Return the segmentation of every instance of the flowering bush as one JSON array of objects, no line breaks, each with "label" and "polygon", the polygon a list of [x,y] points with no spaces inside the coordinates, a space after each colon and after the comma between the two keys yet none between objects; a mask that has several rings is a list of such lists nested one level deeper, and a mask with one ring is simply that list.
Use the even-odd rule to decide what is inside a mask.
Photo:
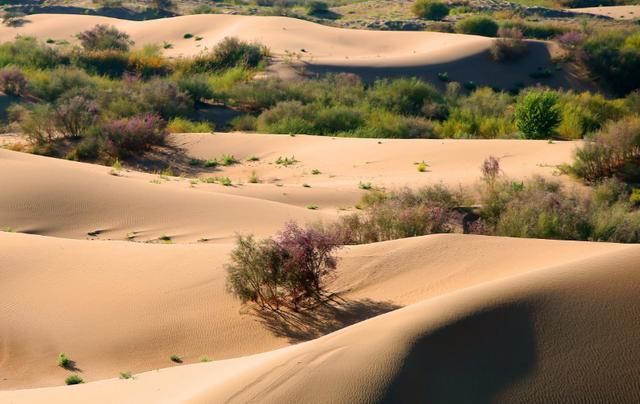
[{"label": "flowering bush", "polygon": [[163,145],[167,134],[165,121],[157,115],[153,114],[143,114],[128,118],[122,119],[109,122],[101,126],[100,133],[103,137],[106,144],[106,149],[107,153],[114,157],[125,157],[138,154],[148,150],[155,145]]}]

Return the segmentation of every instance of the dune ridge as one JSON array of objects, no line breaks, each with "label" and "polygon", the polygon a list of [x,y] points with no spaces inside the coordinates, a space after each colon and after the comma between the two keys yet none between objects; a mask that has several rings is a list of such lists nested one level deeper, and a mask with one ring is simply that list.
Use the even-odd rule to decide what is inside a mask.
[{"label": "dune ridge", "polygon": [[[348,72],[358,74],[367,82],[378,78],[415,76],[430,80],[439,85],[438,73],[447,72],[452,80],[513,89],[519,83],[527,85],[538,82],[529,75],[540,68],[551,66],[551,55],[557,50],[549,44],[539,41],[528,41],[530,53],[520,61],[509,65],[494,63],[490,58],[489,49],[495,39],[480,36],[434,32],[356,30],[330,27],[294,18],[211,14],[182,16],[144,21],[131,21],[99,16],[52,14],[35,14],[27,17],[28,23],[16,28],[0,26],[0,40],[11,40],[17,35],[34,36],[44,41],[48,39],[61,40],[77,43],[76,34],[99,24],[108,24],[128,33],[138,46],[151,43],[171,43],[173,48],[163,50],[167,56],[192,56],[212,48],[224,38],[233,36],[246,41],[256,41],[269,47],[279,65],[272,69],[273,74],[290,78],[295,75],[287,65],[299,65],[305,73],[312,75],[333,72]],[[590,88],[588,83],[581,81],[574,73],[562,71],[543,82],[547,86],[580,89]],[[186,33],[203,38],[198,41],[183,38]]]},{"label": "dune ridge", "polygon": [[[67,402],[135,402],[141,399],[157,402],[299,402],[405,402],[436,401],[458,402],[481,401],[637,401],[639,394],[637,375],[640,352],[633,343],[640,335],[635,319],[640,313],[636,287],[639,280],[640,249],[636,246],[496,238],[475,236],[442,235],[353,247],[344,253],[343,271],[357,268],[364,273],[383,276],[375,281],[380,290],[355,287],[344,296],[352,298],[360,293],[378,301],[389,297],[378,291],[415,288],[416,278],[405,278],[400,284],[394,283],[399,271],[419,271],[424,285],[456,274],[454,269],[448,275],[438,259],[445,259],[468,272],[485,272],[485,279],[452,285],[437,292],[429,291],[399,300],[405,307],[356,324],[309,342],[253,356],[137,374],[136,380],[105,380],[80,386],[0,392],[0,399],[5,402],[49,402],[63,399]],[[70,275],[74,270],[60,263],[76,262],[80,267],[87,258],[100,262],[99,256],[108,250],[128,248],[126,243],[63,240],[19,234],[1,234],[0,243],[39,251],[59,251],[49,269]],[[43,270],[32,257],[6,253],[0,256],[1,277],[15,282],[2,282],[4,295]],[[99,344],[101,359],[76,358],[88,377],[96,362],[113,362],[109,365],[113,373],[135,357],[139,347],[132,343],[127,354],[118,357],[117,349]],[[54,360],[58,345],[52,339],[38,355],[27,349],[24,334],[14,323],[15,341],[22,342],[36,368],[51,356],[42,373],[56,373]],[[202,246],[162,246],[145,245],[143,249],[168,257],[188,248],[195,262]],[[90,338],[99,338],[104,331],[82,333],[75,329],[77,335],[67,343],[79,348]],[[103,276],[116,278],[133,269],[119,270],[117,265],[110,272],[92,268],[90,277]],[[84,248],[55,249],[54,245],[84,243],[95,252],[82,257]],[[87,314],[104,306],[60,292],[66,299],[88,303]],[[74,329],[73,324],[60,323],[58,328],[48,328],[46,332],[63,334],[62,328]],[[139,248],[114,256],[122,259],[144,253]],[[233,344],[254,331],[244,324]],[[11,375],[13,357],[4,355],[3,367]],[[7,259],[19,262],[21,270],[8,271]],[[32,318],[31,306],[24,303],[33,300],[28,296],[21,298],[29,313],[24,318]],[[196,265],[182,265],[190,275],[200,271]],[[486,261],[504,267],[504,273],[494,272]],[[83,328],[101,323],[76,320]],[[371,259],[374,250],[386,264]],[[237,314],[228,308],[217,307],[221,312]],[[391,270],[397,257],[405,257]],[[440,254],[433,262],[424,258]],[[106,289],[109,282],[96,279]],[[152,269],[165,273],[163,265]],[[179,280],[174,290],[183,290]],[[198,294],[188,301],[200,301]],[[469,249],[461,256],[458,249]]]}]

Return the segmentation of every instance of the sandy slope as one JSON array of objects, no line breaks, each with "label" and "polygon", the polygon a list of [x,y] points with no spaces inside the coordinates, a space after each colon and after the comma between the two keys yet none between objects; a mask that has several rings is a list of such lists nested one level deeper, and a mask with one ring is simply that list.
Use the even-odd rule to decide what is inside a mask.
[{"label": "sandy slope", "polygon": [[629,5],[627,6],[608,6],[600,7],[578,8],[570,9],[570,11],[575,12],[583,13],[606,16],[616,19],[632,20],[640,18],[640,5]]},{"label": "sandy slope", "polygon": [[[82,386],[0,392],[1,402],[250,402],[444,402],[533,401],[537,402],[596,401],[636,402],[640,397],[638,378],[640,351],[635,343],[640,336],[638,295],[640,252],[637,246],[497,238],[475,236],[441,235],[350,248],[345,252],[336,287],[350,301],[385,302],[407,306],[310,342],[256,356],[149,372],[131,380],[107,380]],[[55,367],[56,352],[68,352],[87,381],[116,375],[121,369],[137,371],[170,365],[167,355],[180,352],[189,363],[203,353],[217,359],[257,352],[286,344],[286,339],[266,334],[253,317],[238,315],[237,306],[222,290],[222,272],[219,267],[225,246],[162,246],[112,242],[61,240],[36,236],[0,233],[0,263],[2,388],[60,384],[67,372]]]},{"label": "sandy slope", "polygon": [[[233,36],[250,41],[257,41],[268,46],[276,57],[298,60],[298,55],[310,73],[320,73],[334,71],[347,71],[359,74],[368,80],[378,77],[403,76],[421,76],[437,82],[437,73],[448,72],[451,79],[462,82],[473,81],[478,84],[511,88],[519,82],[530,84],[537,82],[528,75],[537,69],[550,66],[550,48],[543,42],[530,42],[531,52],[525,59],[514,64],[498,64],[491,62],[487,52],[494,39],[477,36],[430,32],[401,32],[339,29],[292,18],[225,15],[192,15],[138,22],[96,16],[40,14],[28,16],[29,23],[19,28],[0,26],[0,40],[10,40],[17,34],[35,36],[43,40],[49,39],[75,41],[75,34],[99,24],[109,24],[129,33],[138,45],[150,43],[171,43],[174,47],[165,51],[169,55],[194,55],[214,46],[225,37]],[[583,88],[570,74],[559,72],[545,82],[546,85]],[[194,35],[190,40],[182,37],[187,33]],[[203,37],[200,41],[194,40],[196,36]]]},{"label": "sandy slope", "polygon": [[[552,176],[555,165],[569,161],[576,144],[569,142],[548,143],[544,141],[485,140],[383,140],[229,133],[212,135],[185,134],[172,136],[171,141],[183,149],[188,156],[201,159],[213,159],[225,154],[234,154],[243,163],[228,167],[205,169],[194,175],[201,178],[229,176],[235,185],[227,188],[217,184],[193,183],[187,178],[167,178],[131,171],[109,176],[110,168],[0,150],[0,190],[0,228],[11,227],[15,231],[79,239],[89,238],[91,233],[98,231],[97,238],[123,240],[134,234],[136,241],[149,241],[166,234],[175,242],[193,242],[201,239],[222,240],[231,238],[237,232],[270,235],[289,219],[304,223],[334,217],[340,208],[352,208],[365,192],[358,188],[359,182],[369,182],[376,186],[395,187],[442,183],[453,187],[470,185],[479,179],[479,168],[483,160],[491,155],[501,158],[503,169],[510,176],[520,178],[536,174]],[[274,163],[278,156],[295,157],[300,163],[284,168]],[[428,172],[418,172],[415,163],[422,161],[429,163]],[[247,181],[254,171],[262,183],[252,185]],[[250,155],[260,157],[259,162],[245,162]],[[319,205],[319,212],[305,209],[310,205]],[[322,174],[312,175],[314,169],[320,170]]]}]

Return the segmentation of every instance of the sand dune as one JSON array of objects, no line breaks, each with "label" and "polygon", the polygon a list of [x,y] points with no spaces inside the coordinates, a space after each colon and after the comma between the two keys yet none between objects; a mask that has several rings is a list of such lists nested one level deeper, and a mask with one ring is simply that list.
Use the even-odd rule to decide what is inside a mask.
[{"label": "sand dune", "polygon": [[640,5],[628,5],[626,6],[608,6],[598,7],[578,8],[570,9],[570,11],[575,12],[582,13],[605,16],[615,19],[633,20],[640,18]]},{"label": "sand dune", "polygon": [[[174,47],[165,51],[169,56],[194,55],[212,47],[225,37],[232,36],[265,44],[279,60],[290,59],[296,63],[299,59],[310,74],[340,71],[354,72],[369,81],[378,77],[417,76],[442,84],[437,79],[437,73],[448,72],[451,80],[510,88],[520,83],[528,85],[537,82],[528,75],[540,68],[550,67],[551,48],[544,42],[530,41],[530,54],[516,64],[496,64],[490,60],[488,50],[494,39],[478,36],[431,32],[402,32],[340,29],[286,17],[267,17],[228,15],[193,15],[137,22],[97,16],[46,14],[28,16],[29,23],[17,28],[0,26],[0,39],[9,40],[18,35],[36,36],[42,40],[50,39],[77,42],[74,35],[97,24],[109,24],[129,33],[139,46],[150,43],[171,43]],[[557,72],[552,78],[543,81],[548,86],[584,88],[584,85],[567,72]],[[187,33],[203,38],[199,41],[182,37]]]},{"label": "sand dune", "polygon": [[[143,373],[132,380],[106,380],[81,386],[0,392],[2,402],[256,402],[523,402],[610,401],[633,402],[640,398],[637,377],[640,352],[634,343],[640,335],[635,319],[640,315],[637,291],[640,251],[637,246],[497,238],[475,236],[441,235],[355,247],[346,250],[336,286],[349,301],[365,296],[372,302],[388,302],[407,306],[306,343],[254,356]],[[190,363],[203,353],[216,359],[257,352],[286,344],[286,339],[271,336],[248,315],[238,315],[237,306],[221,289],[222,272],[219,267],[224,247],[135,245],[122,242],[76,241],[6,233],[0,235],[0,268],[2,303],[2,388],[60,384],[67,372],[55,367],[55,353],[67,350],[88,381],[111,376],[122,370],[138,371],[168,365],[168,354],[181,352]]]},{"label": "sand dune", "polygon": [[[349,207],[356,203],[363,193],[358,187],[359,182],[369,182],[376,186],[390,187],[417,186],[441,183],[454,187],[471,185],[479,179],[481,162],[490,155],[500,158],[503,170],[512,177],[519,178],[535,175],[553,176],[557,165],[570,161],[577,142],[558,142],[510,140],[407,140],[336,138],[312,136],[295,136],[231,133],[221,133],[216,135],[188,134],[172,135],[172,142],[183,149],[190,156],[201,159],[210,159],[225,154],[232,154],[242,160],[252,156],[258,157],[261,161],[220,168],[220,172],[236,181],[246,181],[254,171],[263,184],[247,184],[241,187],[220,189],[220,191],[303,206],[317,203],[321,208],[332,207]],[[279,156],[294,157],[300,162],[290,167],[279,166],[273,163]],[[424,161],[429,165],[428,172],[417,172],[416,163]],[[314,169],[319,170],[322,174],[312,175]],[[273,183],[280,183],[283,187],[274,187]],[[303,188],[301,184],[308,184],[312,188]]]},{"label": "sand dune", "polygon": [[[236,186],[231,187],[195,182],[191,178],[164,177],[132,171],[122,172],[120,176],[108,175],[111,168],[0,150],[0,170],[5,174],[0,179],[0,228],[8,227],[20,232],[79,239],[92,238],[122,240],[149,241],[167,235],[175,242],[193,242],[203,239],[217,241],[231,239],[236,232],[271,235],[286,221],[293,220],[303,223],[330,219],[338,214],[338,209],[352,208],[366,191],[358,188],[360,181],[391,188],[441,183],[454,187],[471,185],[478,180],[481,162],[490,155],[501,158],[503,170],[510,176],[520,178],[537,174],[551,177],[557,164],[569,161],[576,143],[563,142],[492,140],[383,140],[229,133],[212,135],[185,134],[172,136],[171,141],[193,158],[212,159],[229,153],[243,162],[233,166],[206,170],[194,175],[202,178],[228,176]],[[286,168],[274,163],[279,156],[294,157],[300,162]],[[415,163],[423,161],[429,164],[428,172],[418,172]],[[247,181],[254,171],[261,183],[251,184]],[[245,162],[250,155],[261,159],[257,162]],[[318,205],[319,211],[307,210],[308,205]],[[315,168],[320,174],[312,175]]]},{"label": "sand dune", "polygon": [[[272,234],[288,220],[304,222],[319,220],[323,214],[305,209],[253,198],[208,192],[192,187],[188,178],[164,177],[133,172],[124,172],[119,176],[109,175],[110,169],[105,167],[0,150],[0,170],[3,174],[0,178],[0,228],[9,227],[19,232],[83,239],[93,236],[106,239],[149,241],[165,235],[178,242],[194,242],[201,239],[217,240],[233,238],[236,232],[249,232],[265,235]],[[206,184],[212,188],[222,188],[221,184]]]}]

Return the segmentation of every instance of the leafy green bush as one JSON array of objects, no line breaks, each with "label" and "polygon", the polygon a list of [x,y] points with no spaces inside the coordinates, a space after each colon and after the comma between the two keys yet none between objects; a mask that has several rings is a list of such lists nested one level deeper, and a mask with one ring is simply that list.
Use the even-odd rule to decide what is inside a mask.
[{"label": "leafy green bush", "polygon": [[167,125],[167,130],[171,133],[213,133],[214,129],[214,125],[209,122],[195,122],[179,117],[177,117],[170,120]]},{"label": "leafy green bush", "polygon": [[592,73],[602,79],[606,85],[619,94],[626,94],[640,87],[640,77],[637,73],[640,69],[640,32],[632,33],[616,31],[610,31],[590,36],[583,45],[585,62]]},{"label": "leafy green bush", "polygon": [[193,110],[193,102],[189,95],[180,89],[175,83],[157,78],[155,78],[143,84],[140,90],[140,96],[142,104],[146,107],[146,111],[158,114],[165,119],[169,119],[176,116],[186,115]]},{"label": "leafy green bush", "polygon": [[456,32],[467,34],[494,37],[498,34],[499,25],[491,17],[480,15],[475,16],[471,16],[457,22],[456,27]]},{"label": "leafy green bush", "polygon": [[547,139],[551,137],[561,121],[560,112],[558,105],[558,96],[555,92],[547,91],[533,91],[526,94],[522,100],[517,105],[515,115],[517,127],[526,138],[531,139]]},{"label": "leafy green bush", "polygon": [[84,383],[83,379],[79,376],[77,374],[73,374],[73,375],[68,376],[65,380],[66,385],[73,385],[80,384]]},{"label": "leafy green bush", "polygon": [[266,62],[269,57],[269,52],[267,48],[259,44],[245,42],[233,37],[226,37],[218,44],[213,49],[210,53],[199,55],[188,61],[182,67],[185,71],[199,73],[218,70],[227,69],[235,67],[241,67],[249,69],[254,69]]},{"label": "leafy green bush", "polygon": [[402,78],[391,80],[380,80],[376,82],[368,93],[368,99],[371,104],[376,107],[380,107],[392,112],[400,114],[405,114],[416,115],[422,112],[425,104],[442,102],[442,98],[440,94],[434,86],[421,80],[414,78]]},{"label": "leafy green bush", "polygon": [[52,48],[47,46],[33,37],[17,36],[14,41],[0,44],[0,67],[10,65],[40,69],[56,68],[59,65],[69,63],[68,59]]},{"label": "leafy green bush", "polygon": [[449,7],[445,4],[437,0],[416,0],[412,7],[412,11],[417,17],[429,20],[434,20],[438,21],[444,19],[449,13]]},{"label": "leafy green bush", "polygon": [[323,1],[314,0],[307,2],[307,11],[309,15],[322,14],[326,13],[329,11],[329,7],[327,3]]}]

